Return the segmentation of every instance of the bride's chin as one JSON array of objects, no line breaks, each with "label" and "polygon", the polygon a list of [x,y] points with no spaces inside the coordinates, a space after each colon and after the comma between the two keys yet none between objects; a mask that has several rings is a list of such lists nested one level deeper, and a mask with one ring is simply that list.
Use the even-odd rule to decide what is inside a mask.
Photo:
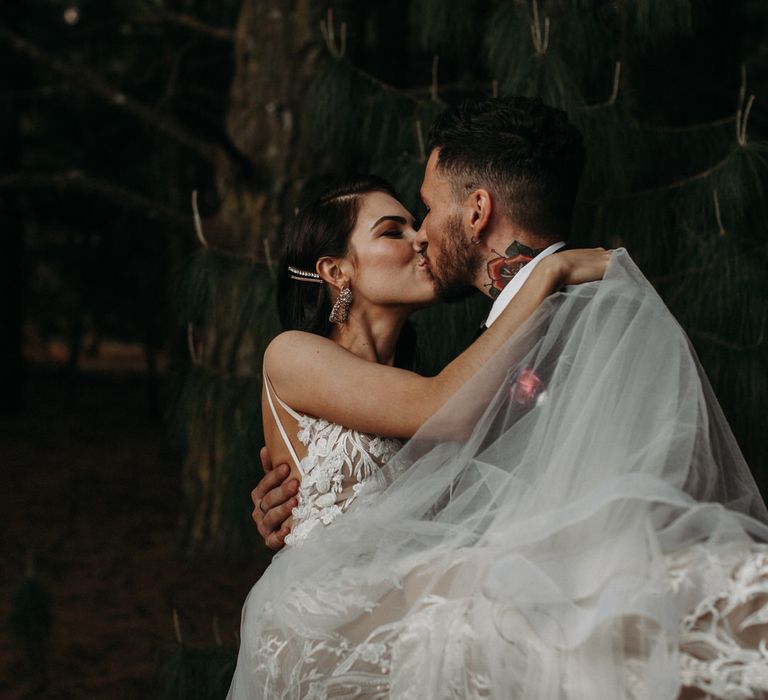
[{"label": "bride's chin", "polygon": [[411,299],[406,305],[408,309],[409,315],[415,312],[437,305],[440,301],[440,300],[436,293],[432,293],[420,299]]},{"label": "bride's chin", "polygon": [[417,309],[423,309],[428,308],[434,306],[438,304],[440,300],[435,291],[433,289],[433,293],[421,303],[417,305]]},{"label": "bride's chin", "polygon": [[424,300],[422,309],[437,304],[440,300],[438,294],[437,286],[430,274],[430,277],[428,283],[424,288],[424,293],[423,298]]}]

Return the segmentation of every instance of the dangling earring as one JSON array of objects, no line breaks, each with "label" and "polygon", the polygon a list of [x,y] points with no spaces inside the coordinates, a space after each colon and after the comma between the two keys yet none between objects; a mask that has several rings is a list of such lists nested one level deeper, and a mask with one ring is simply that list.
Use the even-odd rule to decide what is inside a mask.
[{"label": "dangling earring", "polygon": [[342,324],[345,323],[348,317],[349,309],[353,299],[353,295],[351,289],[347,286],[343,286],[340,291],[337,299],[333,306],[328,320],[332,323]]}]

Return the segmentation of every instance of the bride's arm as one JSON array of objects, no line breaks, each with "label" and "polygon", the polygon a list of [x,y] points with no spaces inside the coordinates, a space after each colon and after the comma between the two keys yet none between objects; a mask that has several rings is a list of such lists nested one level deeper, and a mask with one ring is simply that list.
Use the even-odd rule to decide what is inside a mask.
[{"label": "bride's arm", "polygon": [[550,294],[568,284],[576,284],[602,278],[610,254],[602,249],[568,251],[545,258],[537,266],[516,296],[490,328],[436,376],[426,377],[401,369],[373,363],[358,357],[326,338],[308,333],[292,331],[281,334],[270,345],[265,354],[265,368],[278,394],[295,410],[322,418],[363,432],[409,438],[469,379],[480,369]]}]

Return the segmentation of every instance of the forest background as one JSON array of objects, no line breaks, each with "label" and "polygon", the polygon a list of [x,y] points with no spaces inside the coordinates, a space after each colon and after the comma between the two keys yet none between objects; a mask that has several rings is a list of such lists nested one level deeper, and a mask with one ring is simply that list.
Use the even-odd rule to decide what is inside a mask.
[{"label": "forest background", "polygon": [[[227,680],[240,602],[269,559],[251,525],[249,492],[260,476],[260,352],[278,328],[274,307],[274,267],[283,234],[296,207],[335,174],[372,171],[391,179],[417,215],[426,134],[432,118],[447,105],[494,94],[529,94],[566,109],[585,134],[589,157],[574,228],[575,241],[625,246],[686,328],[762,489],[768,486],[766,411],[768,407],[768,270],[766,138],[768,119],[768,6],[758,0],[340,0],[332,4],[300,0],[10,0],[0,7],[0,466],[5,480],[1,614],[11,622],[0,642],[5,653],[0,688],[24,696],[32,691],[53,697],[117,697],[154,692],[185,698],[184,679],[202,673],[213,697]],[[433,372],[470,340],[487,304],[478,296],[462,304],[423,311],[416,319],[422,371]]]}]

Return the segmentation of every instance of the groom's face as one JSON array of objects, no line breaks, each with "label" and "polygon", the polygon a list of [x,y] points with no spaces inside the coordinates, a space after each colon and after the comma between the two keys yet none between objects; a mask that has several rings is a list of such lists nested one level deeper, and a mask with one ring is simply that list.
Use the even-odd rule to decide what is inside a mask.
[{"label": "groom's face", "polygon": [[439,152],[436,148],[428,160],[420,193],[422,200],[427,208],[427,213],[421,224],[416,240],[427,260],[440,297],[445,300],[454,300],[465,296],[471,291],[483,262],[481,250],[470,242],[470,235],[464,222],[464,210],[460,202],[456,201],[455,191],[448,176],[436,170]]}]

